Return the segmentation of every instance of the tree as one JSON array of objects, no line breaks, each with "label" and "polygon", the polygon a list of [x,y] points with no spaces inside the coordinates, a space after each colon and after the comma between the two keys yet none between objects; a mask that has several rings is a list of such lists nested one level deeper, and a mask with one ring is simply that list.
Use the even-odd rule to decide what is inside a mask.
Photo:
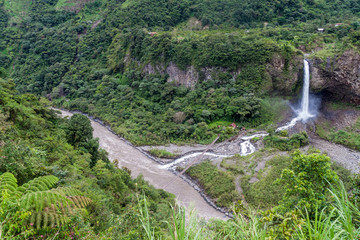
[{"label": "tree", "polygon": [[333,183],[337,182],[338,178],[337,174],[331,169],[331,160],[326,154],[317,154],[317,153],[308,155],[300,154],[302,153],[298,150],[292,154],[292,161],[289,168],[282,171],[280,182],[285,185],[286,193],[283,199],[283,204],[287,207],[297,206],[301,208],[306,208],[309,213],[314,213],[317,208],[321,208],[325,205],[326,189]]},{"label": "tree", "polygon": [[89,119],[85,116],[80,114],[74,114],[71,118],[68,125],[67,135],[67,139],[69,143],[76,147],[78,147],[85,144],[93,138],[93,128],[91,127],[91,123]]}]

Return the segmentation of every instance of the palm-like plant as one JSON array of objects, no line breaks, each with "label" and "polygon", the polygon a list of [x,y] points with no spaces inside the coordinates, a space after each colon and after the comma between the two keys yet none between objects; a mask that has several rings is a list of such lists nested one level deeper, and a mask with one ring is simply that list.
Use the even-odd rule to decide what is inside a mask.
[{"label": "palm-like plant", "polygon": [[1,237],[2,231],[6,231],[6,226],[11,218],[13,213],[19,211],[28,213],[25,222],[29,223],[38,229],[47,227],[48,226],[58,226],[66,223],[70,221],[69,216],[73,213],[75,209],[82,208],[88,205],[91,201],[89,198],[82,196],[81,192],[70,187],[64,187],[52,188],[55,186],[59,179],[53,175],[36,178],[21,186],[17,186],[17,180],[12,173],[6,173],[0,175],[0,218],[1,224],[0,235]]}]

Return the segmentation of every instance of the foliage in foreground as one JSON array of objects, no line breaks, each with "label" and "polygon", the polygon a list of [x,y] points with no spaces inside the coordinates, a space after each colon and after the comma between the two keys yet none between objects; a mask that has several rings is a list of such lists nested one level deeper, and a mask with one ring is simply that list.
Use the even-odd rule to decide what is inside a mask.
[{"label": "foliage in foreground", "polygon": [[52,175],[36,178],[21,186],[17,186],[17,180],[12,173],[8,172],[0,175],[0,193],[1,213],[0,237],[6,238],[18,232],[24,232],[23,238],[31,237],[31,230],[28,225],[33,226],[38,230],[41,228],[45,229],[49,227],[53,228],[66,224],[71,221],[70,216],[76,214],[81,214],[82,209],[91,203],[91,200],[87,197],[82,196],[80,191],[70,187],[60,187],[52,189],[57,183],[59,179]]},{"label": "foliage in foreground", "polygon": [[[49,109],[46,101],[29,94],[23,95],[15,95],[12,82],[0,79],[0,174],[3,174],[0,180],[0,222],[4,239],[42,238],[57,239],[84,238],[91,239],[113,239],[126,238],[141,239],[145,235],[138,217],[137,195],[144,193],[147,197],[152,223],[158,226],[156,231],[160,235],[164,235],[166,224],[162,221],[167,219],[171,210],[169,204],[173,202],[172,195],[162,190],[157,190],[151,186],[140,176],[132,180],[129,169],[119,169],[107,159],[107,155],[96,147],[89,148],[88,142],[95,141],[90,133],[84,139],[74,138],[74,142],[68,143],[69,134],[78,134],[82,129],[71,128],[71,119],[61,119],[56,116],[55,112]],[[76,122],[81,122],[80,126],[86,127],[90,124],[89,120],[79,116],[75,116]],[[87,199],[89,204],[82,204],[82,200]],[[78,199],[81,209],[77,203]]]},{"label": "foliage in foreground", "polygon": [[[261,240],[269,239],[294,240],[326,240],[341,239],[345,240],[352,239],[358,239],[360,236],[360,225],[359,227],[360,213],[358,207],[351,202],[348,196],[348,193],[341,181],[337,186],[332,186],[326,189],[326,194],[329,194],[330,198],[327,207],[319,207],[315,209],[313,214],[309,214],[308,208],[301,210],[295,210],[282,214],[274,210],[264,211],[257,211],[239,204],[234,207],[234,215],[232,219],[225,221],[216,220],[209,222],[203,226],[191,211],[188,215],[183,207],[176,206],[173,210],[172,216],[168,226],[170,231],[168,239],[179,240],[216,239],[238,240],[238,239]],[[150,223],[148,219],[148,212],[147,208],[143,208],[143,214],[140,216],[143,228],[148,230],[149,233],[145,239],[151,240],[160,239],[153,235],[154,228]],[[140,202],[146,202],[145,198]]]}]

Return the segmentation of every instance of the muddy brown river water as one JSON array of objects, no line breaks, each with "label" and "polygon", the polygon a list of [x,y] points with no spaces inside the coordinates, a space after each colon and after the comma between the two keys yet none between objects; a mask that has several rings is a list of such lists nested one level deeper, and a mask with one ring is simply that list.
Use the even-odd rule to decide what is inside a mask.
[{"label": "muddy brown river water", "polygon": [[[135,148],[129,145],[98,122],[91,120],[91,124],[94,130],[93,134],[95,138],[99,138],[100,147],[106,150],[109,154],[109,159],[112,161],[116,159],[119,161],[119,167],[126,167],[130,169],[133,177],[137,177],[139,174],[143,174],[144,179],[157,188],[165,190],[175,195],[178,202],[187,207],[194,207],[200,217],[207,219],[215,218],[220,219],[228,219],[227,216],[211,207],[196,190],[180,178],[176,176],[171,172],[165,169],[161,169],[159,164],[149,158]],[[71,116],[72,112],[61,110],[61,117]]]},{"label": "muddy brown river water", "polygon": [[[140,174],[151,184],[157,188],[162,189],[174,194],[178,202],[188,208],[193,206],[200,217],[207,219],[215,218],[222,219],[229,219],[226,215],[211,206],[212,202],[207,202],[199,192],[181,178],[174,175],[166,165],[161,165],[144,154],[135,147],[130,145],[126,140],[122,139],[113,133],[106,127],[95,121],[90,120],[94,131],[93,136],[99,138],[100,147],[106,150],[109,154],[109,159],[112,161],[116,159],[119,161],[119,167],[126,167],[132,171],[132,177],[136,177]],[[322,152],[328,154],[333,161],[337,162],[349,170],[353,173],[360,173],[360,152],[355,151],[347,148],[321,139],[313,134],[310,133],[309,139],[311,144]],[[234,141],[229,141],[218,144],[214,148],[214,153],[207,153],[220,156],[221,154],[232,155],[242,151],[240,142]],[[279,129],[287,129],[302,124],[294,120]],[[248,139],[258,135],[264,136],[268,134],[263,133],[246,137],[239,137],[243,144]],[[60,109],[62,117],[71,116],[71,112]],[[198,146],[190,149],[204,150],[205,146]],[[142,150],[147,149],[150,147],[143,147]],[[181,159],[175,161],[179,161],[186,158],[186,156]],[[189,150],[188,148],[184,148],[181,150]],[[191,156],[190,152],[187,157]]]}]

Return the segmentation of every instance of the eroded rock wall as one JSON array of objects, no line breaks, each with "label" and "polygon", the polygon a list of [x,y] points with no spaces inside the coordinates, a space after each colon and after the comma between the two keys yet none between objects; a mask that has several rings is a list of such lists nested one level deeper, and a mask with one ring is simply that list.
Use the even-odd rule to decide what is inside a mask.
[{"label": "eroded rock wall", "polygon": [[[274,91],[279,92],[283,95],[292,95],[296,92],[297,88],[301,84],[302,78],[303,58],[299,56],[293,59],[288,63],[279,55],[275,55],[265,66],[266,72],[263,81],[263,86],[262,91],[270,92]],[[168,66],[160,65],[145,64],[142,68],[143,74],[167,74],[168,77],[167,82],[173,82],[177,85],[183,85],[190,88],[194,88],[197,82],[201,80],[206,81],[212,80],[214,78],[220,73],[229,73],[232,77],[234,81],[241,72],[241,66],[235,71],[229,71],[225,68],[219,67],[205,67],[197,70],[194,66],[189,66],[183,70],[178,67],[174,62],[170,62]]]},{"label": "eroded rock wall", "polygon": [[360,54],[352,50],[347,50],[339,57],[327,58],[326,60],[322,60],[317,58],[311,59],[311,89],[316,92],[326,92],[329,97],[333,98],[340,100],[347,101],[356,104],[360,104]]}]

